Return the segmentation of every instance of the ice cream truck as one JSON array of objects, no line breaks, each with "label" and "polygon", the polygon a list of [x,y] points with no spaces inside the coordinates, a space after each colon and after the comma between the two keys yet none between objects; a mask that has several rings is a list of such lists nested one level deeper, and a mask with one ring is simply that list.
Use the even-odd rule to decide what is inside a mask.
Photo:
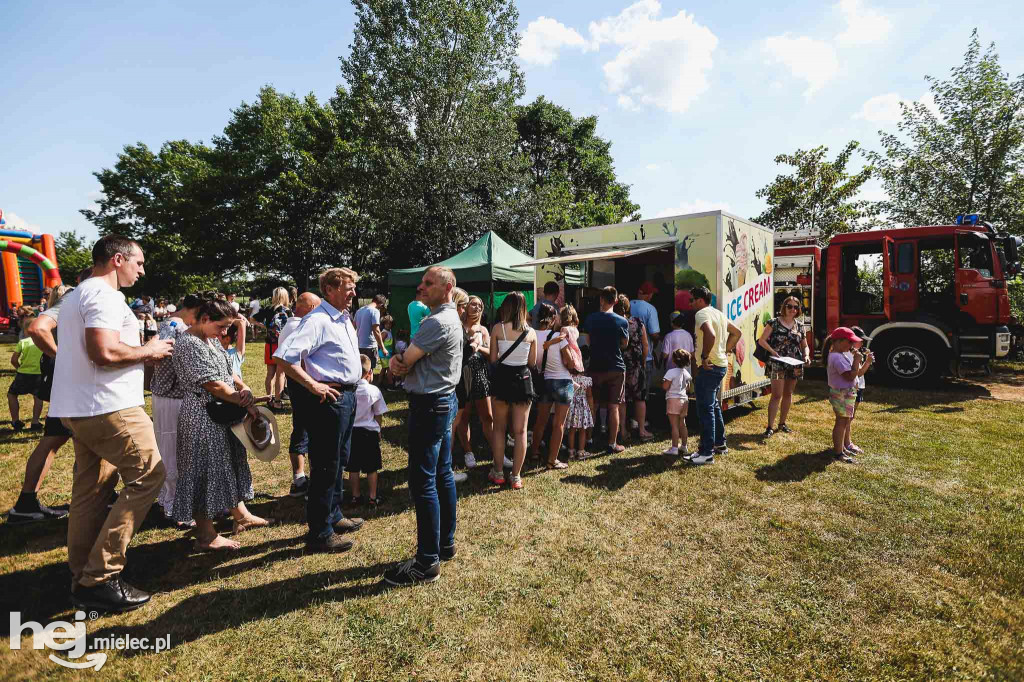
[{"label": "ice cream truck", "polygon": [[[662,336],[670,331],[669,318],[674,309],[688,315],[689,332],[693,330],[690,288],[703,285],[712,291],[713,305],[723,312],[743,333],[730,362],[722,393],[723,407],[746,403],[768,392],[770,385],[764,366],[753,357],[755,342],[773,316],[773,230],[719,210],[693,214],[546,233],[535,235],[534,260],[521,264],[535,267],[536,301],[541,299],[544,285],[551,280],[560,284],[562,299],[577,306],[581,321],[598,307],[598,291],[609,284],[634,300],[641,284],[650,280],[658,289],[651,301],[658,311]],[[650,385],[657,386],[663,368],[660,364]],[[566,272],[574,274],[569,280],[583,282],[579,285],[566,285]]]}]

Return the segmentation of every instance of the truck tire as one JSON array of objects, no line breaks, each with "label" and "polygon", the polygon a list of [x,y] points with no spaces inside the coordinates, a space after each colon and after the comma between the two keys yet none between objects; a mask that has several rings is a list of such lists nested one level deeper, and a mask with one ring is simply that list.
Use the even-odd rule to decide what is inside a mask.
[{"label": "truck tire", "polygon": [[925,337],[917,335],[896,339],[888,335],[876,344],[872,344],[872,349],[875,353],[877,365],[884,379],[893,384],[910,386],[934,382],[948,359],[945,349],[941,349]]}]

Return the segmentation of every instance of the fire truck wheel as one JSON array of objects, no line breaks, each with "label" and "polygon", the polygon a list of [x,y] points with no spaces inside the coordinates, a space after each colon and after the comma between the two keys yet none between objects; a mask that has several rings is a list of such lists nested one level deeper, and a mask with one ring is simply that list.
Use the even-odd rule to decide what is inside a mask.
[{"label": "fire truck wheel", "polygon": [[938,357],[939,351],[932,344],[922,339],[905,338],[893,343],[878,344],[880,347],[874,349],[879,367],[891,382],[898,384],[921,383],[935,380],[942,363]]}]

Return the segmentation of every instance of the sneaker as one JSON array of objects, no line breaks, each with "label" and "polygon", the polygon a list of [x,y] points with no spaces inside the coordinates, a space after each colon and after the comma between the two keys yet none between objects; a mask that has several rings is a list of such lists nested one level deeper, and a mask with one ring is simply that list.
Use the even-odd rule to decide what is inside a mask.
[{"label": "sneaker", "polygon": [[469,452],[465,454],[465,465],[467,469],[472,469],[477,466],[477,462],[473,453]]},{"label": "sneaker", "polygon": [[714,464],[714,454],[705,455],[695,454],[685,459],[687,462],[697,466],[710,464]]},{"label": "sneaker", "polygon": [[513,466],[513,462],[510,458],[506,457],[504,457],[503,462],[503,467],[507,469],[511,469]]},{"label": "sneaker", "polygon": [[720,455],[728,454],[729,450],[728,446],[724,444],[720,446],[713,446],[713,454]]},{"label": "sneaker", "polygon": [[769,439],[776,432],[771,427],[767,427],[769,428],[766,428],[762,435],[762,439],[765,440]]},{"label": "sneaker", "polygon": [[492,470],[488,474],[488,480],[492,483],[496,485],[504,485],[506,481],[503,472],[499,472],[497,473]]},{"label": "sneaker", "polygon": [[676,456],[679,454],[679,450],[677,447],[673,446],[664,450],[662,454],[670,456]]},{"label": "sneaker", "polygon": [[468,478],[468,474],[465,472],[456,472],[454,475],[454,482],[457,484],[465,482]]},{"label": "sneaker", "polygon": [[629,430],[634,431],[639,429],[639,425],[636,419],[630,419],[629,422]]},{"label": "sneaker", "polygon": [[375,497],[369,498],[367,502],[367,506],[368,510],[373,511],[377,509],[380,505],[382,501],[380,497]]},{"label": "sneaker", "polygon": [[523,484],[521,476],[512,476],[510,484],[512,490],[519,490],[523,488]]},{"label": "sneaker", "polygon": [[428,567],[421,566],[415,559],[410,559],[385,573],[383,579],[386,584],[397,587],[409,586],[435,582],[440,578],[440,561]]},{"label": "sneaker", "polygon": [[20,510],[17,504],[9,510],[8,515],[7,523],[12,525],[25,524],[48,520],[59,520],[67,517],[69,512],[65,509],[56,509],[50,508],[35,501],[35,505],[24,504]]},{"label": "sneaker", "polygon": [[793,433],[792,429],[785,424],[783,423],[779,425],[777,430],[781,432],[786,433],[788,434]]},{"label": "sneaker", "polygon": [[308,493],[309,487],[309,479],[307,476],[303,476],[292,482],[288,495],[294,498],[303,497]]},{"label": "sneaker", "polygon": [[455,556],[457,552],[454,544],[448,547],[441,546],[439,555],[440,561],[445,562],[452,560]]}]

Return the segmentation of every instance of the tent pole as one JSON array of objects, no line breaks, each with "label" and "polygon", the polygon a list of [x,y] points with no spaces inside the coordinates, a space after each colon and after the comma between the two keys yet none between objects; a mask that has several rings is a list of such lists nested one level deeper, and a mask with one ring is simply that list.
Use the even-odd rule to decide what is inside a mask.
[{"label": "tent pole", "polygon": [[489,318],[488,322],[492,327],[495,323],[494,302],[494,287],[493,272],[490,283],[490,302],[489,300],[490,310]]}]

